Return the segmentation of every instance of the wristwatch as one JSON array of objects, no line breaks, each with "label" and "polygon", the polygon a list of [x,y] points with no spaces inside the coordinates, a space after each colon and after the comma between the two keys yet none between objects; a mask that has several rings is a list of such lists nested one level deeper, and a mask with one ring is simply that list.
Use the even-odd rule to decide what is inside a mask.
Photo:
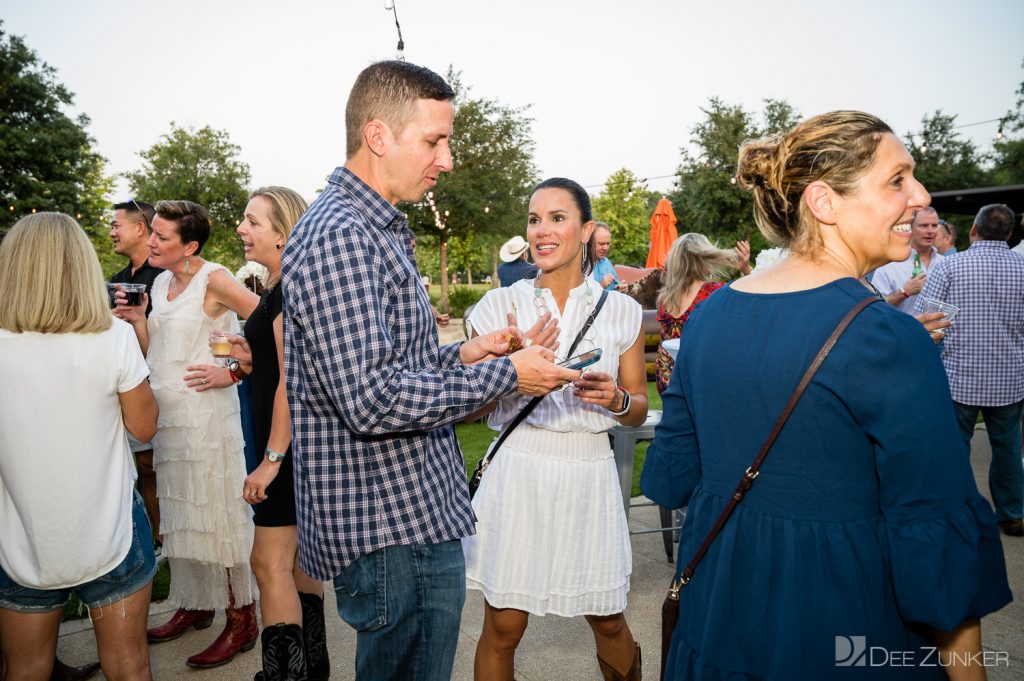
[{"label": "wristwatch", "polygon": [[623,404],[620,411],[609,411],[613,416],[620,417],[625,416],[631,410],[631,394],[626,389],[617,386],[615,389],[623,394]]},{"label": "wristwatch", "polygon": [[227,367],[229,370],[231,377],[233,383],[239,383],[244,379],[246,375],[240,368],[239,362],[235,359],[232,358],[228,360]]},{"label": "wristwatch", "polygon": [[281,461],[286,457],[286,453],[280,453],[273,450],[268,447],[265,451],[265,455],[268,460],[273,463]]}]

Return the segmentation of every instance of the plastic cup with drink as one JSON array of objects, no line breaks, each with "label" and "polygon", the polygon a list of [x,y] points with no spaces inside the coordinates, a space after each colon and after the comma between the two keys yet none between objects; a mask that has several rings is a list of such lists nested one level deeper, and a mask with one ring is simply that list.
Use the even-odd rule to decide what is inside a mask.
[{"label": "plastic cup with drink", "polygon": [[232,345],[230,341],[230,335],[224,331],[216,329],[210,331],[209,338],[212,355],[219,360],[221,365],[226,365],[226,360],[230,355]]}]

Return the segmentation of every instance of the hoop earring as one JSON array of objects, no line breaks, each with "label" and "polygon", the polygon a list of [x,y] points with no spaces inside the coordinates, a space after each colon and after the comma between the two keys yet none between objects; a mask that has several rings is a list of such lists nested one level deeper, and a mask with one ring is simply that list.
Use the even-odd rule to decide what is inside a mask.
[{"label": "hoop earring", "polygon": [[188,257],[186,257],[185,262],[185,269],[186,273],[189,273],[189,261]]}]

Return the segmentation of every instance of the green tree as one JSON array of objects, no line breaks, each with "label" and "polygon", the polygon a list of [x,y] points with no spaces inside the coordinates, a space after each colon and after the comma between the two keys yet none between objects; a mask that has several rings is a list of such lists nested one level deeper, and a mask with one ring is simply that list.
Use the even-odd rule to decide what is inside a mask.
[{"label": "green tree", "polygon": [[172,122],[170,131],[151,147],[139,154],[143,161],[142,169],[125,174],[134,196],[153,203],[162,199],[189,200],[204,206],[209,212],[212,224],[211,235],[201,254],[205,258],[234,269],[244,264],[244,257],[234,230],[241,218],[247,203],[250,178],[249,166],[239,159],[240,147],[230,142],[228,133],[207,126],[197,129],[181,127]]},{"label": "green tree", "polygon": [[490,98],[469,98],[469,88],[462,85],[459,74],[450,68],[446,78],[456,93],[455,101],[454,136],[451,142],[454,171],[441,176],[430,197],[439,214],[435,219],[429,200],[407,206],[410,226],[426,248],[438,248],[440,273],[430,272],[433,277],[438,274],[442,288],[439,308],[444,312],[448,309],[447,292],[448,283],[447,256],[450,239],[472,234],[480,253],[494,252],[494,246],[515,233],[523,233],[529,193],[537,174],[533,159],[532,119],[527,116],[528,107],[510,107]]},{"label": "green tree", "polygon": [[728,247],[739,239],[750,239],[755,252],[766,245],[753,220],[751,196],[735,184],[734,177],[739,148],[744,141],[787,131],[797,123],[800,114],[784,100],[765,99],[760,121],[738,105],[729,105],[713,97],[702,111],[705,116],[691,131],[692,151],[683,148],[676,189],[670,197],[679,222],[676,227],[681,232],[699,232],[718,241],[721,246]]},{"label": "green tree", "polygon": [[1016,91],[1017,98],[1014,110],[1007,113],[1002,120],[1000,128],[1004,135],[1002,139],[996,141],[993,146],[992,163],[993,184],[998,185],[1020,184],[1024,182],[1024,81]]},{"label": "green tree", "polygon": [[640,267],[645,265],[649,248],[650,216],[652,212],[648,210],[649,192],[630,170],[623,168],[612,173],[606,181],[604,191],[592,200],[595,220],[607,223],[612,233],[613,240],[609,257],[613,262]]},{"label": "green tree", "polygon": [[0,21],[0,168],[0,228],[9,226],[23,215],[36,211],[59,211],[75,216],[85,228],[96,247],[106,270],[115,265],[106,226],[112,180],[105,172],[105,160],[93,150],[94,141],[87,132],[89,118],[83,114],[71,119],[63,110],[73,104],[74,95],[57,79],[56,70],[40,60],[21,37],[6,34]]},{"label": "green tree", "polygon": [[930,192],[987,186],[991,180],[990,173],[983,168],[984,158],[971,141],[964,138],[955,130],[956,116],[944,114],[939,109],[932,115],[922,117],[922,131],[907,134],[907,148],[916,163],[915,176]]}]

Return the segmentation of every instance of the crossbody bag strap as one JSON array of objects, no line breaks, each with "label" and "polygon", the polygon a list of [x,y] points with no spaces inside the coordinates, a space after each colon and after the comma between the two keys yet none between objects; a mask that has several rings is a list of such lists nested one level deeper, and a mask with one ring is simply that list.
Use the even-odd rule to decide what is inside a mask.
[{"label": "crossbody bag strap", "polygon": [[709,532],[696,554],[682,572],[678,579],[673,581],[671,592],[677,596],[680,587],[689,583],[697,566],[737,506],[751,487],[769,451],[816,373],[850,323],[868,306],[880,300],[873,296],[861,301],[843,318],[828,338],[807,370],[786,404],[784,409],[750,467],[748,467],[726,506]]},{"label": "crossbody bag strap", "polygon": [[[488,465],[502,444],[508,436],[534,409],[545,396],[535,396],[510,423],[505,427],[487,456],[484,466]],[[597,303],[569,348],[566,357],[572,357],[577,346],[589,330],[608,297],[608,291],[604,289]]]}]

